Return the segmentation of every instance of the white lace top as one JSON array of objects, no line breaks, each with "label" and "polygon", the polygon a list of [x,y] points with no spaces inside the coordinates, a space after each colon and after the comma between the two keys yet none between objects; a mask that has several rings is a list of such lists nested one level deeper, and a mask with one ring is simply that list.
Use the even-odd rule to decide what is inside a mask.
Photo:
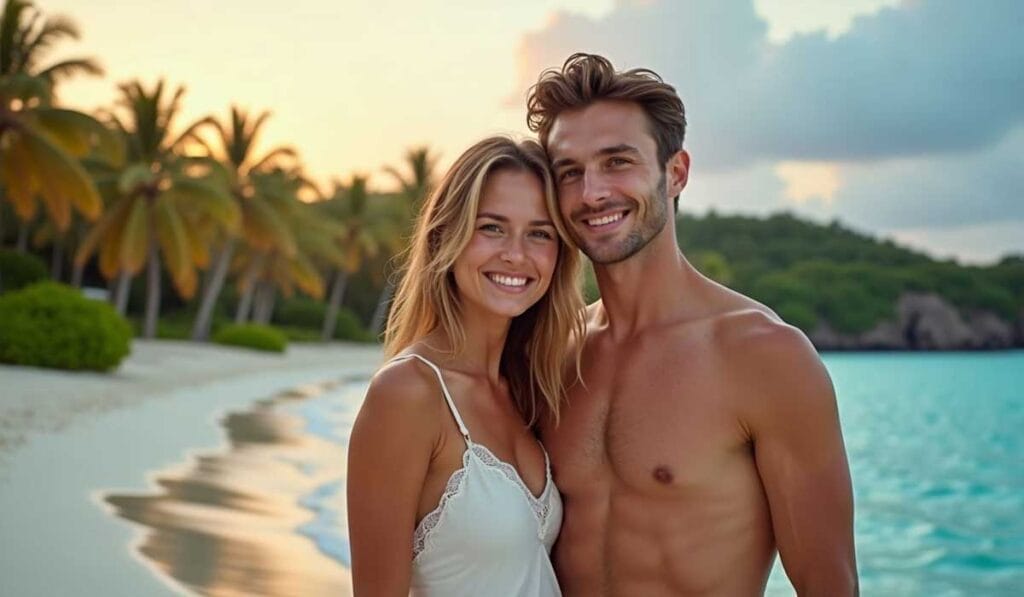
[{"label": "white lace top", "polygon": [[545,451],[546,484],[539,497],[532,494],[515,468],[497,458],[486,446],[473,442],[457,410],[438,367],[420,355],[410,354],[397,359],[416,358],[430,367],[438,377],[445,399],[466,442],[467,448],[463,456],[463,466],[452,474],[437,507],[420,521],[414,532],[411,595],[444,597],[497,595],[513,597],[549,597],[561,595],[549,556],[562,521],[562,501],[551,477],[550,464]]}]

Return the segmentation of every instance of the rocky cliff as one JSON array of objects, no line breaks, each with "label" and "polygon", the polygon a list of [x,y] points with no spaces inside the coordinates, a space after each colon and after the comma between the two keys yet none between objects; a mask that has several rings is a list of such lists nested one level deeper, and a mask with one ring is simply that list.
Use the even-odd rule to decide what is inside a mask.
[{"label": "rocky cliff", "polygon": [[1012,323],[992,313],[981,311],[962,312],[935,294],[907,293],[899,298],[895,319],[881,322],[869,330],[858,334],[842,334],[825,322],[820,323],[809,335],[816,347],[823,350],[962,350],[1001,349],[1024,346],[1024,312]]}]

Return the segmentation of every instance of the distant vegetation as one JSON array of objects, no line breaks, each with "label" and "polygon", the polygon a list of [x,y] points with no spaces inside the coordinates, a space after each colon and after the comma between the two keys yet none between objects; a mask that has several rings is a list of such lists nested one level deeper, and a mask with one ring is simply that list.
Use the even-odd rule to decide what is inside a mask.
[{"label": "distant vegetation", "polygon": [[839,331],[853,333],[864,331],[892,316],[899,294],[911,291],[935,293],[960,309],[990,310],[1008,321],[1016,320],[1024,309],[1024,259],[1018,256],[1005,257],[999,264],[987,267],[963,266],[951,261],[938,261],[926,255],[848,229],[839,224],[820,225],[780,213],[766,219],[740,216],[722,216],[711,213],[704,217],[682,216],[677,229],[679,244],[699,269],[775,309],[783,318],[809,332],[822,319]]}]

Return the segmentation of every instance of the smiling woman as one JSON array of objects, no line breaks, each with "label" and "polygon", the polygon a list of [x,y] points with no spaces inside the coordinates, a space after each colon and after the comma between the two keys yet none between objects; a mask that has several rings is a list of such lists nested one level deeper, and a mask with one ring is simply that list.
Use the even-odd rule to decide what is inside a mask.
[{"label": "smiling woman", "polygon": [[389,322],[385,350],[393,359],[374,377],[353,429],[349,447],[348,496],[353,581],[356,595],[442,595],[516,594],[542,597],[561,595],[548,554],[561,526],[562,505],[545,452],[530,428],[534,423],[556,421],[564,389],[562,373],[575,335],[582,333],[582,300],[578,289],[579,255],[568,239],[557,208],[547,157],[538,143],[495,137],[478,142],[458,159],[421,211]]}]

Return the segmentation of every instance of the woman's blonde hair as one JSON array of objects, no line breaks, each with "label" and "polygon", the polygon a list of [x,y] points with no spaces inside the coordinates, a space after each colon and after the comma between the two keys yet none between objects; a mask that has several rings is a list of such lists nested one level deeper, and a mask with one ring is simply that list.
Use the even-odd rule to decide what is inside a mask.
[{"label": "woman's blonde hair", "polygon": [[488,137],[472,146],[459,157],[421,208],[411,242],[404,256],[401,278],[390,313],[385,338],[385,353],[389,358],[440,327],[450,341],[452,354],[461,352],[465,339],[459,296],[452,272],[454,265],[473,235],[483,189],[489,176],[500,170],[526,171],[535,174],[543,184],[546,207],[558,233],[558,258],[549,288],[542,298],[521,315],[513,318],[501,359],[500,370],[509,385],[512,397],[520,414],[532,426],[544,411],[557,425],[560,405],[565,393],[565,365],[575,363],[574,371],[579,372],[578,345],[584,331],[583,302],[580,290],[580,258],[578,249],[571,241],[560,214],[546,154],[540,144],[531,140],[517,142],[504,136]]}]

